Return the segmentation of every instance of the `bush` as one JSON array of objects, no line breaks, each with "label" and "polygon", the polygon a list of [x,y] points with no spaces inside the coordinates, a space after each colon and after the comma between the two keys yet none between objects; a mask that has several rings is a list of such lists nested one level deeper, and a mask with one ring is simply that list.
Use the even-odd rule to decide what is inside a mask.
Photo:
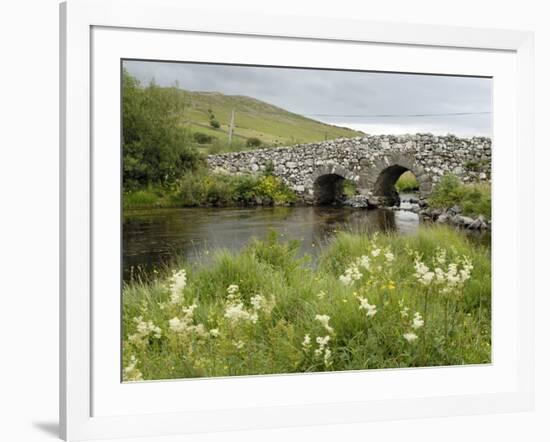
[{"label": "bush", "polygon": [[252,137],[247,139],[246,144],[247,147],[259,147],[262,145],[262,141],[258,138],[256,137]]},{"label": "bush", "polygon": [[443,175],[441,180],[434,188],[431,196],[429,199],[429,204],[434,207],[441,208],[449,208],[455,206],[460,207],[465,215],[475,216],[482,215],[487,218],[491,218],[491,189],[490,184],[486,183],[464,184],[455,176],[451,174]]},{"label": "bush", "polygon": [[201,132],[196,132],[192,134],[194,139],[198,144],[205,144],[212,143],[214,137]]},{"label": "bush", "polygon": [[293,203],[296,199],[295,193],[284,184],[279,178],[272,176],[238,175],[229,175],[196,173],[186,175],[177,183],[175,197],[177,204],[185,207],[200,206],[230,206],[239,205],[243,206],[257,204],[259,199],[263,204],[281,205]]},{"label": "bush", "polygon": [[211,119],[210,122],[210,126],[217,129],[218,128],[222,127],[221,126],[218,120],[214,119]]},{"label": "bush", "polygon": [[188,171],[194,170],[201,165],[202,160],[196,149],[191,145],[187,131],[180,125],[185,106],[185,93],[177,88],[161,88],[153,82],[144,87],[124,69],[122,89],[123,113],[122,117],[123,147],[123,184],[125,190],[140,188],[150,184],[169,184]]}]

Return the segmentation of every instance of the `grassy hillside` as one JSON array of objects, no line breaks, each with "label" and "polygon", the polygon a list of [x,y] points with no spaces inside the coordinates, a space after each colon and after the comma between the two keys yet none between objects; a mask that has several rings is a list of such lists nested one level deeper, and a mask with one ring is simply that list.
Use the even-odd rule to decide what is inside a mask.
[{"label": "grassy hillside", "polygon": [[[192,133],[199,132],[214,137],[212,141],[204,143],[200,146],[203,151],[211,152],[246,149],[247,139],[256,138],[261,141],[261,146],[265,147],[313,142],[342,137],[354,137],[361,133],[350,129],[327,124],[295,114],[265,102],[246,96],[230,96],[215,92],[203,92],[181,91],[185,98],[185,109],[183,117],[183,121]],[[235,110],[235,126],[232,146],[228,146],[228,134],[232,110]],[[219,128],[212,127],[210,123],[213,118],[221,124]]]}]

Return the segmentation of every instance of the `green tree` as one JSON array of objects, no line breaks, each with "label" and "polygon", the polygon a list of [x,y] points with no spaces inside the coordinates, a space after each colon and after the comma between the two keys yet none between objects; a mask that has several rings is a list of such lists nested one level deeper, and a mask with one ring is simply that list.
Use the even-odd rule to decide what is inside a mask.
[{"label": "green tree", "polygon": [[187,131],[182,123],[185,106],[185,94],[177,87],[161,88],[152,81],[144,87],[124,69],[122,85],[122,101],[123,113],[122,117],[123,169],[124,189],[141,187],[151,184],[165,185],[174,181],[188,171],[194,169],[199,165],[200,157],[196,149],[191,145]]}]

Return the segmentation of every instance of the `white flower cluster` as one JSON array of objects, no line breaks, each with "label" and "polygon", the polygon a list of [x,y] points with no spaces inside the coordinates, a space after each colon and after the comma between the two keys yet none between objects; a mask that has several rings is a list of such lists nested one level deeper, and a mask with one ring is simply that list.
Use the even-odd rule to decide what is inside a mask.
[{"label": "white flower cluster", "polygon": [[151,320],[145,321],[142,316],[132,318],[136,325],[136,332],[128,337],[128,341],[138,345],[142,344],[151,336],[157,339],[161,339],[162,333],[160,327],[156,326]]},{"label": "white flower cluster", "polygon": [[255,295],[250,298],[251,309],[246,308],[240,298],[238,285],[231,284],[227,289],[228,294],[227,299],[224,317],[234,324],[240,321],[249,321],[253,323],[257,323],[260,312],[270,313],[274,306],[274,301],[268,301],[265,296],[259,295]]},{"label": "white flower cluster", "polygon": [[304,340],[302,342],[302,348],[305,350],[303,351],[307,351],[310,349],[311,345],[311,338],[309,334],[307,334],[304,336]]},{"label": "white flower cluster", "polygon": [[377,306],[368,302],[368,299],[363,297],[357,296],[358,301],[359,300],[360,304],[359,308],[363,310],[366,310],[366,317],[370,317],[374,316],[377,312]]},{"label": "white flower cluster", "polygon": [[421,328],[424,324],[424,321],[420,313],[418,312],[417,311],[414,315],[412,322],[412,327],[413,329],[417,329]]},{"label": "white flower cluster", "polygon": [[441,293],[449,293],[461,288],[470,279],[473,268],[472,262],[467,257],[463,256],[459,262],[452,262],[447,265],[447,269],[443,270],[446,264],[446,255],[445,251],[439,251],[436,255],[435,262],[438,264],[432,272],[429,267],[423,262],[417,256],[415,260],[415,276],[419,283],[426,286],[433,284],[441,286]]},{"label": "white flower cluster", "polygon": [[316,340],[318,347],[314,352],[316,357],[323,357],[324,365],[328,367],[332,364],[332,358],[331,360],[332,353],[328,345],[329,340],[331,336],[327,335],[323,337],[317,337]]},{"label": "white flower cluster", "polygon": [[332,333],[334,332],[333,328],[329,325],[330,316],[326,315],[321,315],[317,314],[315,317],[315,320],[319,321],[324,328],[330,333]]},{"label": "white flower cluster", "polygon": [[402,335],[407,342],[412,343],[418,339],[418,337],[415,333],[411,332],[409,332]]},{"label": "white flower cluster", "polygon": [[203,324],[198,324],[196,325],[193,323],[194,319],[194,311],[197,307],[197,304],[193,304],[182,308],[182,313],[181,317],[175,317],[169,320],[169,326],[170,330],[180,335],[195,334],[200,337],[205,337],[209,335],[206,329]]},{"label": "white flower cluster", "polygon": [[344,274],[340,275],[339,279],[344,285],[349,286],[353,285],[355,281],[361,279],[363,275],[360,270],[361,268],[368,271],[370,267],[370,258],[366,255],[362,255],[353,262],[350,265],[344,272]]},{"label": "white flower cluster", "polygon": [[180,304],[183,300],[183,290],[185,289],[187,282],[187,277],[185,269],[182,269],[174,273],[170,279],[169,287],[170,293],[170,304]]},{"label": "white flower cluster", "polygon": [[129,364],[123,368],[123,379],[126,381],[139,381],[144,380],[141,371],[137,367],[138,361],[133,354],[130,358]]}]

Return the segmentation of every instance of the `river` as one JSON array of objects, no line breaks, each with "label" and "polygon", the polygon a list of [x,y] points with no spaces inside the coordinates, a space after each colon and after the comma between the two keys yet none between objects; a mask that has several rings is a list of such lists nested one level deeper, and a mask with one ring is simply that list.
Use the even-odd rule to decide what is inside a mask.
[{"label": "river", "polygon": [[238,250],[252,239],[265,237],[271,230],[277,231],[282,239],[292,239],[299,240],[301,245],[300,252],[315,257],[321,248],[336,232],[344,230],[361,231],[394,231],[401,234],[414,233],[418,228],[420,222],[417,214],[404,210],[395,211],[387,209],[364,210],[321,206],[301,207],[210,208],[157,209],[128,211],[124,214],[123,235],[123,278],[127,281],[133,276],[146,276],[156,269],[168,265],[177,256],[183,257],[187,262],[207,261],[216,249]]}]

